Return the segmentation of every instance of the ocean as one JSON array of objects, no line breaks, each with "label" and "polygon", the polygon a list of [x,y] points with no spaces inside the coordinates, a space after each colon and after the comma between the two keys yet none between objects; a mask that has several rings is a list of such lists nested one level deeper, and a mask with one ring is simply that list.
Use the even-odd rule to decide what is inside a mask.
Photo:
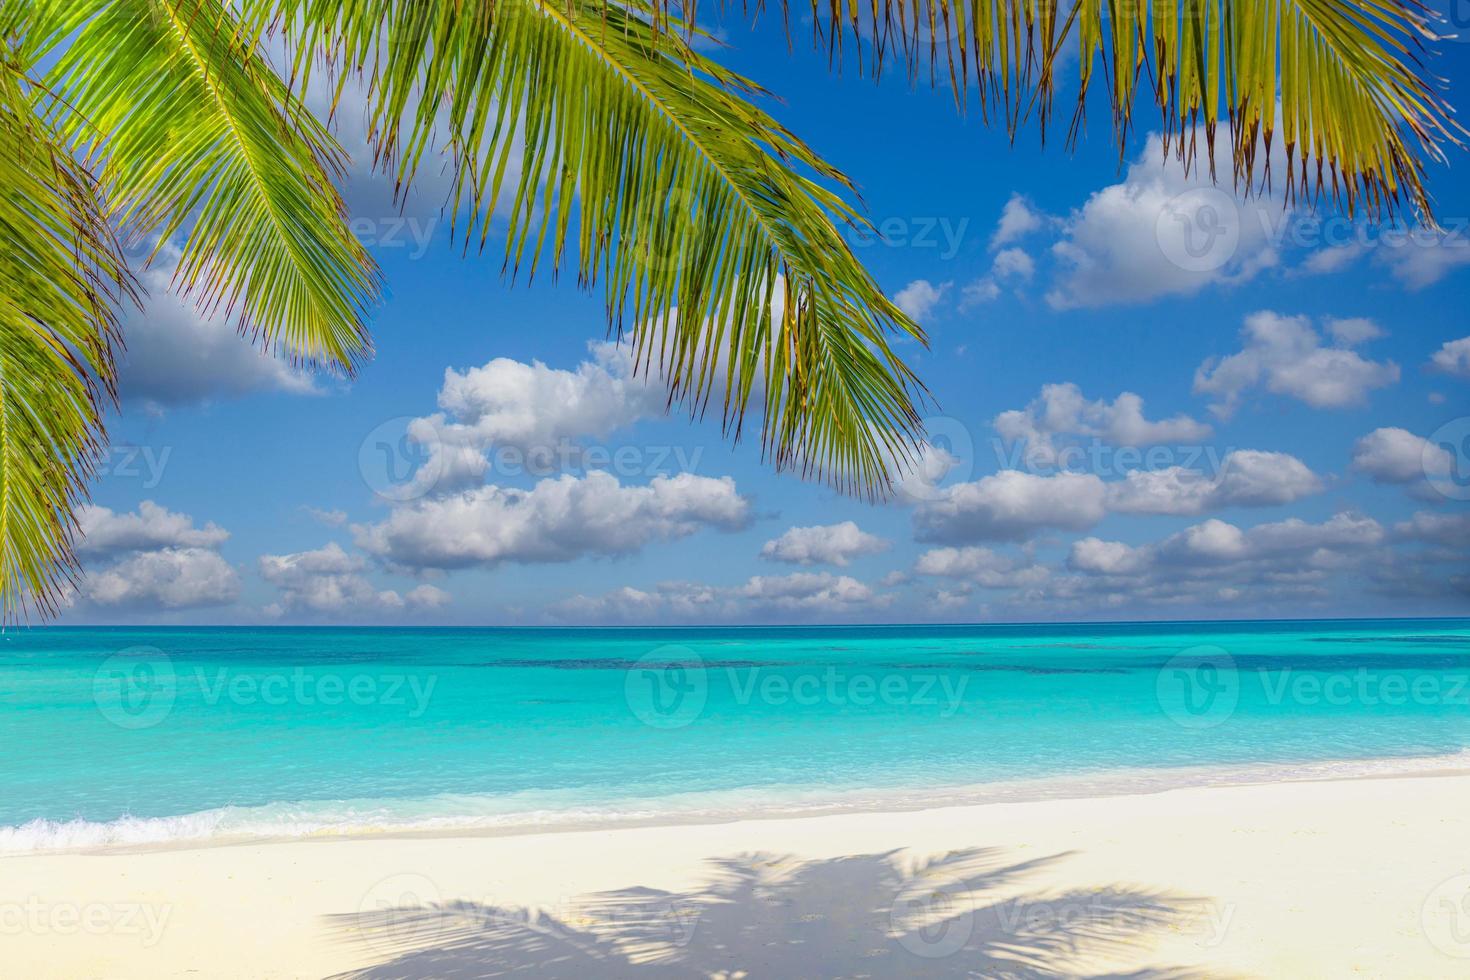
[{"label": "ocean", "polygon": [[1433,620],[697,629],[11,628],[0,639],[0,852],[196,841],[452,829],[506,832],[636,821],[688,820],[1138,791],[1194,784],[1463,767],[1470,757],[1470,620]]}]

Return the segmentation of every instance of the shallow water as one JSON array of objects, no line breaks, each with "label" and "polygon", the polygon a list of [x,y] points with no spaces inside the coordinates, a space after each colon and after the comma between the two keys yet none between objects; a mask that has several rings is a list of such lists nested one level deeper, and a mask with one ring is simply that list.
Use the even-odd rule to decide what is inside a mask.
[{"label": "shallow water", "polygon": [[0,644],[0,851],[227,837],[470,827],[504,828],[940,802],[1150,788],[1189,783],[1328,774],[1370,758],[1379,769],[1431,767],[1470,747],[1470,619],[1016,626],[606,630],[402,629],[43,629],[8,631]]}]

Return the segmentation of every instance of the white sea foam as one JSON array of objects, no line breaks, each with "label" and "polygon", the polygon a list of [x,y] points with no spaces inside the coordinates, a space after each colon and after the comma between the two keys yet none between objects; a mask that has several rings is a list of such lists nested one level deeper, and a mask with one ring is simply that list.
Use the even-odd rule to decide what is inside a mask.
[{"label": "white sea foam", "polygon": [[960,786],[869,788],[775,786],[596,801],[568,792],[529,792],[494,796],[448,795],[398,800],[319,801],[224,807],[175,816],[143,817],[127,816],[108,821],[37,819],[21,825],[0,827],[0,854],[173,845],[184,846],[234,841],[413,833],[524,832],[614,824],[673,823],[880,809],[901,810],[945,806],[1144,793],[1194,786],[1231,785],[1269,781],[1365,777],[1470,769],[1469,750],[1447,755],[1226,766],[1116,770]]}]

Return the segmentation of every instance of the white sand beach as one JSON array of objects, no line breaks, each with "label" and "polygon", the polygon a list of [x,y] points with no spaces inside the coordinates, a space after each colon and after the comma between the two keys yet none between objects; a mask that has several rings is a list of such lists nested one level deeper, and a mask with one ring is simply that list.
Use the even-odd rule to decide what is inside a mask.
[{"label": "white sand beach", "polygon": [[16,856],[0,859],[0,973],[8,977],[568,977],[1070,976],[1183,977],[1447,977],[1470,973],[1470,774],[1185,789],[1145,795],[530,835],[311,840],[184,849]]}]

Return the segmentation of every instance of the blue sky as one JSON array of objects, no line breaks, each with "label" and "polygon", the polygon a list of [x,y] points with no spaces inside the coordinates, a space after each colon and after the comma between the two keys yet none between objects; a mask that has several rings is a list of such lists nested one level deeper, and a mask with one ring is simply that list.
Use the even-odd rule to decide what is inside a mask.
[{"label": "blue sky", "polygon": [[[1145,106],[1120,165],[1105,111],[1095,111],[1076,152],[1026,130],[1012,147],[1003,131],[958,115],[948,91],[911,90],[897,71],[876,85],[850,69],[840,76],[799,40],[789,52],[775,19],[754,32],[726,23],[724,60],[785,97],[771,111],[852,177],[885,241],[853,238],[860,258],[930,332],[931,348],[903,348],[931,390],[934,449],[896,501],[869,505],[764,466],[756,439],[730,446],[715,423],[670,416],[607,343],[601,299],[564,282],[506,283],[497,253],[462,260],[440,212],[432,173],[400,218],[381,179],[355,174],[347,198],[387,277],[388,295],[372,321],[377,354],[353,382],[299,375],[167,295],[167,255],[145,311],[130,317],[121,413],[109,423],[113,447],[84,518],[86,571],[62,622],[492,624],[1053,620],[1465,614],[1470,608],[1470,489],[1455,479],[1470,470],[1470,191],[1450,167],[1432,166],[1429,181],[1446,233],[1390,235],[1265,197],[1245,205],[1161,160]],[[1470,83],[1470,48],[1451,42],[1435,66],[1454,92]],[[529,473],[514,453],[552,446],[552,467]],[[341,139],[361,156],[361,131],[349,113]]]}]

